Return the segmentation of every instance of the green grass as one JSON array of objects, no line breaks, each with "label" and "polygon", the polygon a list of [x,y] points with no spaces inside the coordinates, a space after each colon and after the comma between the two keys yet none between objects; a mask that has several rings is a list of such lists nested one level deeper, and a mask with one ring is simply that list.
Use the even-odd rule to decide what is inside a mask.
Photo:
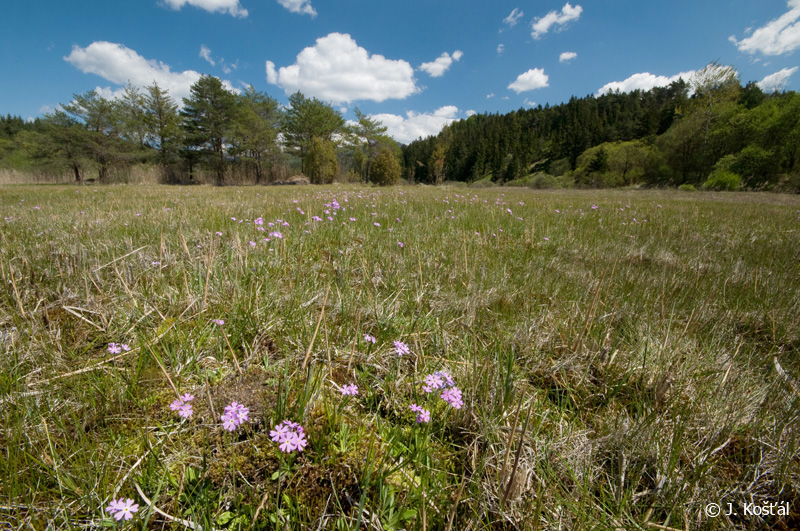
[{"label": "green grass", "polygon": [[[228,188],[124,186],[0,186],[0,391],[0,520],[14,529],[79,528],[112,524],[104,507],[121,495],[141,504],[130,528],[305,529],[789,529],[796,525],[799,511],[800,309],[800,198],[779,195],[619,191],[546,191],[456,188],[260,187]],[[302,454],[282,454],[268,436],[273,426],[287,418],[303,424],[310,444]],[[421,389],[425,375],[447,369],[463,391],[464,407],[458,411]],[[221,429],[220,411],[234,399],[250,408],[250,422],[232,434]],[[790,504],[793,517],[741,515],[745,502]],[[182,421],[169,407],[178,392],[195,394],[193,418]],[[741,514],[708,518],[703,507],[714,502]],[[411,402],[431,410],[430,424],[416,424]],[[115,357],[106,350],[110,342],[131,344],[132,350]],[[337,387],[357,383],[361,394],[344,400]],[[412,354],[397,357],[393,341],[407,342]],[[332,199],[344,208],[327,220]],[[378,338],[374,346],[363,341],[365,332]],[[277,229],[284,238],[262,241]],[[260,216],[267,231],[255,230]]]}]

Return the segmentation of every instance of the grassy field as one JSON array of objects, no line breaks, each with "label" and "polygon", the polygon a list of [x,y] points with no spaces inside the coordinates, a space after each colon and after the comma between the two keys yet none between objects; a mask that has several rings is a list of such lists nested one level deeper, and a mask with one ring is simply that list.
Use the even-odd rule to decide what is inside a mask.
[{"label": "grassy field", "polygon": [[[712,194],[645,191],[557,191],[415,187],[173,187],[123,186],[0,186],[0,450],[0,528],[25,529],[101,527],[176,529],[797,529],[800,521],[800,197],[763,194]],[[133,518],[116,520],[108,505],[121,497],[139,504]],[[242,404],[249,412],[222,425],[232,402]],[[274,433],[285,419],[299,424],[291,437]]]}]

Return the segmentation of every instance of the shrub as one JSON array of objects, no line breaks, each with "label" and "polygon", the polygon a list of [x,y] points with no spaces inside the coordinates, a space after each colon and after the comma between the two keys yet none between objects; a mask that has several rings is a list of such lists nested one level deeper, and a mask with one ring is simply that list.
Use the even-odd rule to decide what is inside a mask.
[{"label": "shrub", "polygon": [[530,183],[530,187],[536,189],[545,189],[562,188],[559,178],[555,176],[543,173],[539,173],[534,176]]},{"label": "shrub", "polygon": [[710,174],[708,178],[703,185],[703,189],[722,191],[733,191],[738,190],[741,186],[741,177],[737,174],[724,170],[716,170]]},{"label": "shrub", "polygon": [[694,185],[690,184],[682,184],[677,188],[681,191],[692,192],[696,191],[696,189]]},{"label": "shrub", "polygon": [[497,186],[492,180],[491,175],[484,178],[473,182],[469,184],[470,187],[479,188],[487,188]]}]

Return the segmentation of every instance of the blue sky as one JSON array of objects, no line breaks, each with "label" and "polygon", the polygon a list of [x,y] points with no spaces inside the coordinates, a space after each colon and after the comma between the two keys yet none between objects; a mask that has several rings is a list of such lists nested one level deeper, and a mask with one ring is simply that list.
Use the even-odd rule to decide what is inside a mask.
[{"label": "blue sky", "polygon": [[398,141],[408,142],[419,136],[437,133],[445,123],[477,113],[503,113],[533,105],[555,104],[611,89],[647,89],[700,69],[713,60],[736,68],[743,82],[758,81],[765,89],[798,90],[800,86],[800,0],[661,1],[441,0],[85,0],[77,3],[60,0],[7,0],[0,12],[0,113],[32,118],[71,100],[73,94],[95,89],[110,98],[128,80],[141,87],[156,80],[180,101],[200,74],[218,75],[234,91],[251,85],[284,103],[296,89],[330,103],[351,120],[354,107],[383,121]]}]

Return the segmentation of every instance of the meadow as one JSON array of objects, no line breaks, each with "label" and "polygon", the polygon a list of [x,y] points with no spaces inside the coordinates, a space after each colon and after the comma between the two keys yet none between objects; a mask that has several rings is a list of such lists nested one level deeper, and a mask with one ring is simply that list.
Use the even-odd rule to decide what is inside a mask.
[{"label": "meadow", "polygon": [[657,191],[538,191],[511,188],[326,186],[234,187],[5,185],[0,189],[0,526],[12,529],[360,529],[471,530],[506,529],[797,529],[800,522],[800,197],[776,194]]}]

